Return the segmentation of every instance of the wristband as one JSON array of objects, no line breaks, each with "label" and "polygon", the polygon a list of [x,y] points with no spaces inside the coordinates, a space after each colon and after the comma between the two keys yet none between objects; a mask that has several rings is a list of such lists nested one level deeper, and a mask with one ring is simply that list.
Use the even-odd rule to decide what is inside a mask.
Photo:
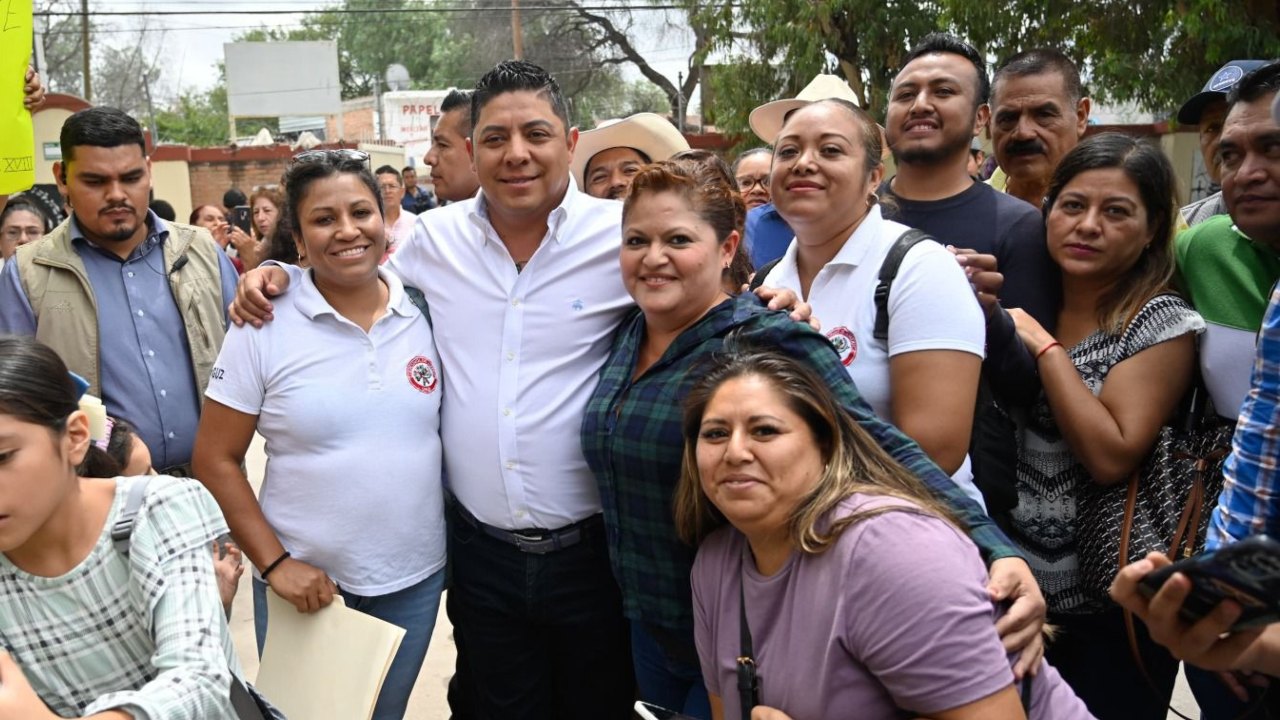
[{"label": "wristband", "polygon": [[267,576],[285,560],[291,557],[291,552],[285,551],[284,553],[266,567],[260,574],[261,579],[266,580]]},{"label": "wristband", "polygon": [[1035,356],[1036,362],[1050,350],[1055,347],[1063,347],[1061,343],[1055,340],[1054,340],[1044,346]]}]

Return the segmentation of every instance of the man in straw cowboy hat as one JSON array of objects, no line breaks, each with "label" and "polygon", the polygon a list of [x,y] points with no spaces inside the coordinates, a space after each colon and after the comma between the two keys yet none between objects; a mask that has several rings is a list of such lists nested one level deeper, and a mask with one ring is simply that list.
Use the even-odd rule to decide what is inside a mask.
[{"label": "man in straw cowboy hat", "polygon": [[[755,134],[764,142],[772,145],[788,115],[793,111],[816,101],[834,98],[847,101],[859,106],[859,100],[844,79],[834,75],[819,74],[793,98],[777,100],[758,106],[749,114],[749,124]],[[748,252],[755,267],[759,268],[781,257],[795,235],[771,202],[751,209],[748,213],[745,225],[745,235]]]},{"label": "man in straw cowboy hat", "polygon": [[594,197],[605,199],[622,199],[629,188],[633,177],[644,164],[667,159],[678,152],[689,149],[688,143],[679,130],[666,119],[653,113],[636,113],[624,119],[605,120],[595,129],[581,133],[572,164],[572,172],[581,189]]}]

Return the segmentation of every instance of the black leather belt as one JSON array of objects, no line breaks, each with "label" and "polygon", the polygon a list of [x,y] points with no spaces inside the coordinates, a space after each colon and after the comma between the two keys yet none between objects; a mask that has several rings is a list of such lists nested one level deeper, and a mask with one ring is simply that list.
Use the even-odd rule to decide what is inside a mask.
[{"label": "black leather belt", "polygon": [[499,528],[481,522],[454,499],[451,504],[461,519],[469,525],[488,536],[514,546],[522,552],[541,555],[565,549],[578,544],[588,537],[593,529],[603,525],[602,514],[597,514],[575,523],[553,530],[534,529],[513,531]]}]

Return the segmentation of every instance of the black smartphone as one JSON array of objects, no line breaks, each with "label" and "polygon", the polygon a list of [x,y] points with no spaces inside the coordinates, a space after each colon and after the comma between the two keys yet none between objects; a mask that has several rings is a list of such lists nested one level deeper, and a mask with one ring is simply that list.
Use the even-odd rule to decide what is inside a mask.
[{"label": "black smartphone", "polygon": [[1188,623],[1198,621],[1225,599],[1231,599],[1242,606],[1243,612],[1231,630],[1236,631],[1263,626],[1280,620],[1280,543],[1265,535],[1258,535],[1198,556],[1181,560],[1151,573],[1140,581],[1139,590],[1149,599],[1174,572],[1181,572],[1192,581],[1192,589],[1179,612]]},{"label": "black smartphone", "polygon": [[250,207],[246,205],[232,207],[231,214],[229,219],[232,225],[238,227],[247,234],[251,234],[250,217]]},{"label": "black smartphone", "polygon": [[695,720],[692,717],[655,705],[641,701],[637,701],[634,706],[635,711],[638,716],[644,720]]}]

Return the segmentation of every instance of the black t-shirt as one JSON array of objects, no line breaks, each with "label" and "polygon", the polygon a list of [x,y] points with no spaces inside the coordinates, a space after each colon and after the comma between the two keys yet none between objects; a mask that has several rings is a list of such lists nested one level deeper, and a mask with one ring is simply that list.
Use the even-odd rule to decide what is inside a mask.
[{"label": "black t-shirt", "polygon": [[1001,306],[1008,308],[1022,308],[1052,332],[1060,303],[1060,271],[1047,252],[1043,218],[1037,209],[1023,200],[997,191],[984,183],[974,183],[966,190],[952,197],[935,201],[918,201],[903,199],[891,191],[891,178],[879,187],[879,197],[892,199],[883,209],[885,217],[927,232],[943,244],[995,255],[1005,282],[1000,293]]}]

